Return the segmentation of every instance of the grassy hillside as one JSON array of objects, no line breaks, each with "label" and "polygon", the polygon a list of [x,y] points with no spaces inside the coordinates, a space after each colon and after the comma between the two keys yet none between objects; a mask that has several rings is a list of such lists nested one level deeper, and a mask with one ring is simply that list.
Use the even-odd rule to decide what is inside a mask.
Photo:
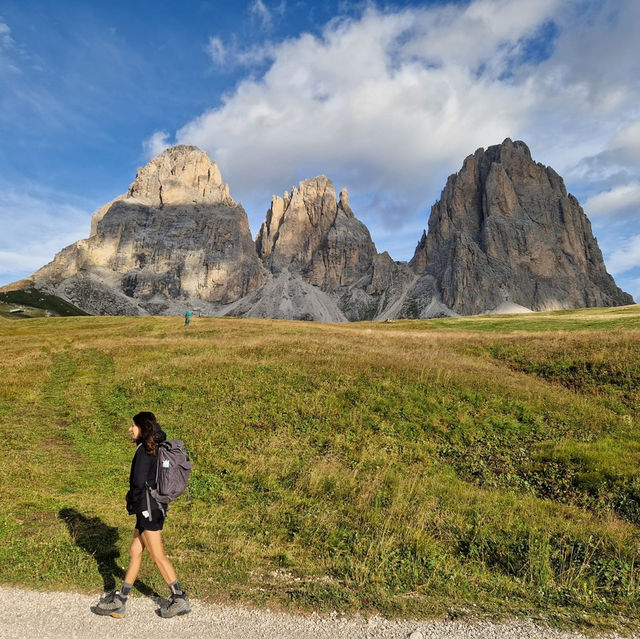
[{"label": "grassy hillside", "polygon": [[[19,319],[50,316],[85,316],[89,314],[70,303],[54,295],[32,288],[13,291],[0,292],[0,316],[9,319]],[[21,308],[22,313],[11,313],[11,309]]]},{"label": "grassy hillside", "polygon": [[[178,318],[52,318],[0,323],[0,434],[6,454],[0,469],[0,583],[98,592],[120,581],[133,525],[123,509],[132,447],[126,432],[135,411],[154,410],[170,436],[185,439],[195,461],[191,502],[177,501],[165,528],[165,543],[183,582],[195,597],[262,605],[417,616],[539,614],[558,623],[637,628],[640,617],[640,439],[638,432],[640,365],[640,306],[527,316],[333,325],[262,320],[193,318],[189,328]],[[144,561],[140,588],[165,588],[148,560]]]}]

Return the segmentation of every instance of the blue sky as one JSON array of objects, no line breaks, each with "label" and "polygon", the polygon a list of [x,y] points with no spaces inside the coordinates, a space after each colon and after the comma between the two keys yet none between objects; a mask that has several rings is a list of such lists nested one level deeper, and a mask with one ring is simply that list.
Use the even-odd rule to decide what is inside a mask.
[{"label": "blue sky", "polygon": [[640,58],[637,54],[637,35],[640,31],[640,3],[635,0],[475,0],[455,2],[378,2],[253,0],[231,3],[196,1],[120,2],[4,0],[0,11],[0,285],[30,274],[72,241],[88,236],[91,212],[127,189],[139,167],[169,144],[188,143],[202,147],[216,160],[235,200],[243,203],[255,235],[274,193],[280,194],[302,179],[325,173],[337,187],[348,186],[353,211],[368,226],[379,251],[387,250],[396,259],[410,259],[445,180],[475,148],[501,142],[506,137],[525,140],[536,160],[555,167],[584,207],[616,282],[640,301]]}]

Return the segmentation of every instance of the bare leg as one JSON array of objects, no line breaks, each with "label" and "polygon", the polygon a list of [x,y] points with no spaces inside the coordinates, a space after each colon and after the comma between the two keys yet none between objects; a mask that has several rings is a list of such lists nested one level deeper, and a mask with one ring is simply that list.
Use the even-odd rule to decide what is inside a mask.
[{"label": "bare leg", "polygon": [[140,535],[143,543],[160,572],[163,578],[167,584],[171,584],[177,580],[175,571],[170,561],[165,554],[162,541],[161,531],[155,531],[145,530]]},{"label": "bare leg", "polygon": [[145,547],[145,542],[139,531],[135,528],[134,534],[130,548],[130,558],[129,563],[125,577],[123,582],[130,584],[134,584],[140,569],[142,559],[142,555]]}]

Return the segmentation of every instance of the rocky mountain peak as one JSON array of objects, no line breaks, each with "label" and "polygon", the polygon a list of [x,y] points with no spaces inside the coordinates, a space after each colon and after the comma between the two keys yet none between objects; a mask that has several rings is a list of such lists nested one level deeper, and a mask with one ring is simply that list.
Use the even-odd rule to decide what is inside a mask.
[{"label": "rocky mountain peak", "polygon": [[509,138],[506,138],[501,144],[489,146],[486,150],[482,149],[477,149],[482,153],[488,154],[494,161],[509,160],[511,154],[518,154],[528,161],[532,161],[532,158],[530,150],[527,144],[520,140],[513,141]]},{"label": "rocky mountain peak", "polygon": [[100,208],[93,214],[91,224],[91,237],[96,233],[98,225],[106,213],[115,202],[125,200],[131,203],[161,208],[167,206],[200,204],[236,206],[229,193],[229,186],[223,183],[220,171],[215,161],[211,161],[207,153],[195,146],[178,145],[169,148],[153,159],[146,165],[138,170],[134,181],[126,192]]},{"label": "rocky mountain peak", "polygon": [[349,204],[347,189],[342,190],[338,202],[332,181],[323,175],[301,182],[283,197],[273,196],[272,203],[256,240],[257,253],[274,274],[287,270],[302,275],[305,280],[325,291],[332,291],[357,281],[370,268],[373,258],[377,254],[369,233],[365,226],[355,218]]},{"label": "rocky mountain peak", "polygon": [[167,149],[139,170],[128,191],[102,207],[92,216],[91,236],[64,249],[51,262],[33,274],[32,280],[44,289],[57,291],[92,313],[127,314],[171,312],[189,300],[190,304],[229,304],[262,285],[266,273],[255,251],[246,213],[230,196],[216,163],[211,161],[207,153],[195,147],[182,145]]},{"label": "rocky mountain peak", "polygon": [[142,203],[154,206],[164,206],[201,203],[214,204],[224,203],[233,206],[234,203],[229,194],[228,185],[223,184],[221,175],[216,162],[212,162],[207,153],[194,146],[179,145],[167,149],[144,166],[138,170],[135,180],[130,186],[128,196],[137,199]]},{"label": "rocky mountain peak", "polygon": [[440,199],[432,208],[428,234],[421,239],[411,264],[416,274],[433,278],[435,294],[448,309],[459,314],[476,314],[511,305],[538,310],[618,305],[632,303],[631,297],[619,289],[606,271],[601,252],[593,235],[589,221],[575,198],[567,193],[563,180],[552,168],[533,161],[526,143],[506,138],[502,144],[479,149],[465,159],[461,171],[449,177]]},{"label": "rocky mountain peak", "polygon": [[268,258],[277,273],[293,261],[306,261],[309,250],[313,250],[315,242],[312,238],[320,238],[334,223],[337,212],[336,196],[333,184],[325,175],[301,181],[297,187],[292,187],[291,192],[285,191],[283,197],[273,195],[271,206],[261,227],[256,242],[258,254],[263,260]]}]

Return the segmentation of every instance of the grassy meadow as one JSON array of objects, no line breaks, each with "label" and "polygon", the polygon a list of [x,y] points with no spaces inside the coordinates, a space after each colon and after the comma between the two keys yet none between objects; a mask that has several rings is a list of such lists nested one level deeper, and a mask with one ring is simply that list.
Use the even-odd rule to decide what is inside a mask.
[{"label": "grassy meadow", "polygon": [[[0,433],[4,461],[0,466],[0,584],[101,593],[121,581],[134,521],[123,508],[133,447],[126,432],[133,413],[152,409],[170,437],[184,439],[195,463],[189,502],[182,498],[172,506],[164,535],[166,548],[188,593],[201,599],[309,611],[376,612],[390,616],[435,617],[534,615],[560,625],[599,628],[640,628],[640,393],[640,306],[544,314],[339,325],[263,320],[194,317],[188,328],[179,317],[72,317],[11,320],[0,318]],[[167,590],[147,557],[137,587],[142,592]]]}]

